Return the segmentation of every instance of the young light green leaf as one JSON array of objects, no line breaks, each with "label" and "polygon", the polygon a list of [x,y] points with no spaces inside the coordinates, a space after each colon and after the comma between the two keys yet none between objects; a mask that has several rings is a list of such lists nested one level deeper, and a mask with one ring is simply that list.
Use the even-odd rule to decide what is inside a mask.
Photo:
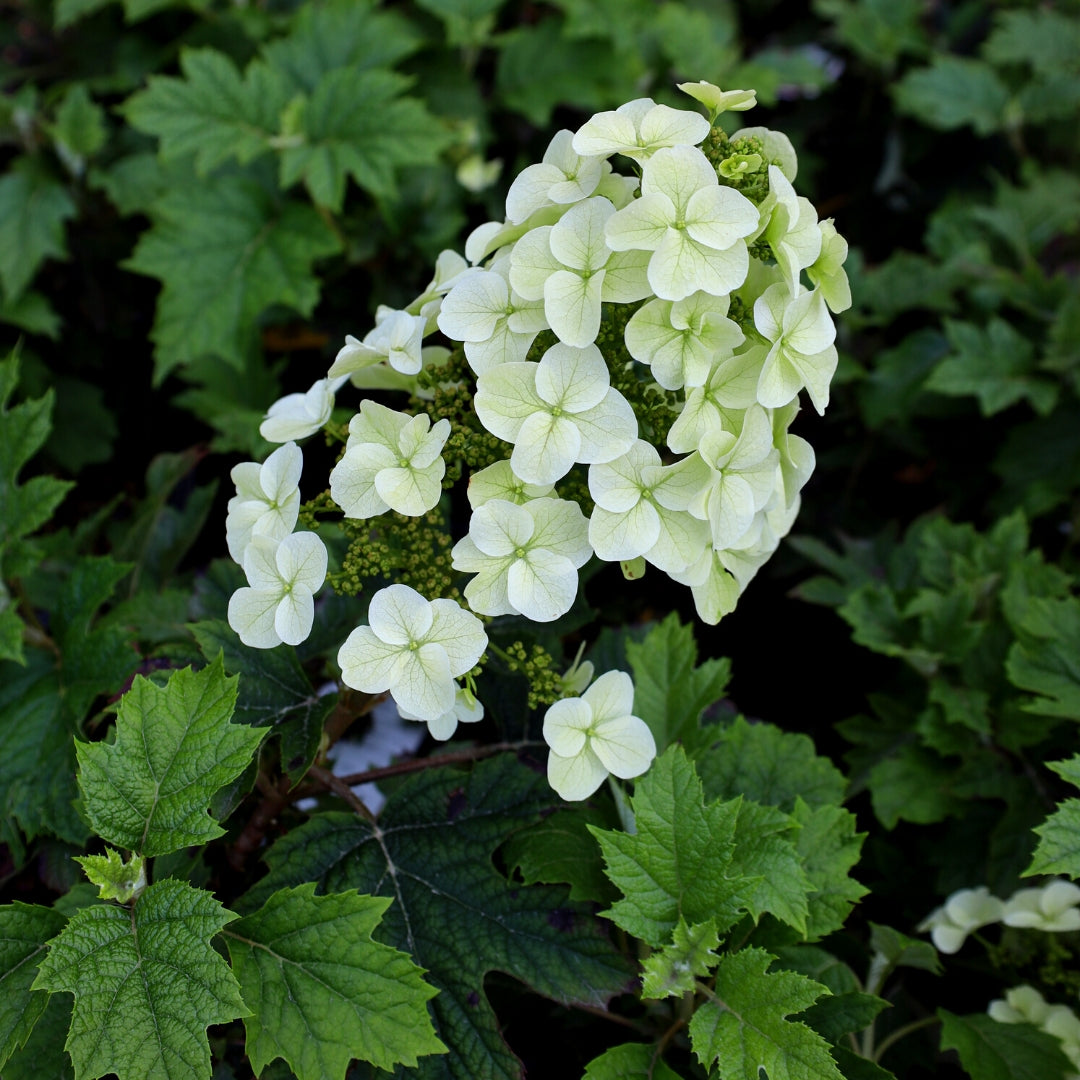
[{"label": "young light green leaf", "polygon": [[692,626],[680,623],[677,614],[671,613],[640,642],[626,641],[626,655],[632,669],[635,685],[635,709],[652,729],[659,750],[664,750],[674,739],[685,739],[696,730],[702,711],[721,698],[730,679],[730,662],[726,658],[710,659],[696,667],[697,647]]},{"label": "young light green leaf", "polygon": [[551,999],[566,1003],[581,1001],[598,1007],[630,983],[631,970],[599,931],[591,908],[568,900],[565,888],[509,883],[488,857],[517,827],[533,824],[558,801],[544,777],[505,753],[478,764],[468,773],[449,768],[430,770],[409,779],[388,800],[375,827],[352,813],[321,813],[277,842],[267,857],[272,869],[245,900],[245,908],[263,901],[279,888],[315,881],[320,892],[358,891],[395,898],[378,929],[379,940],[406,952],[429,972],[425,980],[440,991],[430,1004],[437,1036],[451,1049],[449,1054],[420,1058],[416,1080],[474,1080],[477,1076],[519,1077],[522,1066],[505,1042],[483,985],[486,972],[500,970]]},{"label": "young light green leaf", "polygon": [[680,918],[674,930],[672,942],[643,960],[643,972],[642,997],[655,999],[686,994],[695,988],[695,977],[706,977],[720,959],[715,951],[720,943],[714,920],[689,926]]},{"label": "young light green leaf", "polygon": [[225,832],[206,812],[212,796],[246,768],[266,729],[229,724],[236,697],[236,678],[226,678],[221,656],[197,674],[189,668],[174,672],[164,688],[138,676],[118,707],[115,743],[80,743],[77,747],[84,812],[96,832],[109,842],[148,857],[204,843]]},{"label": "young light green leaf", "polygon": [[350,1060],[356,1058],[390,1071],[398,1062],[415,1068],[418,1056],[447,1051],[434,1033],[425,1004],[436,992],[422,980],[422,972],[407,955],[370,937],[392,901],[351,892],[316,896],[314,882],[274,893],[259,911],[238,921],[225,933],[232,962],[244,999],[254,1012],[245,1021],[247,1054],[256,1073],[277,1057],[284,1058],[300,1080],[343,1080]]},{"label": "young light green leaf", "polygon": [[582,1080],[680,1080],[679,1076],[663,1062],[659,1055],[659,1047],[641,1043],[628,1043],[611,1048],[589,1063]]},{"label": "young light green leaf", "polygon": [[774,806],[790,814],[800,796],[809,806],[838,805],[843,798],[847,784],[841,772],[826,758],[816,754],[812,740],[806,735],[784,731],[772,724],[748,722],[740,716],[728,726],[708,728],[709,745],[695,753],[695,763],[708,798],[729,799],[741,794],[754,801]]},{"label": "young light green leaf", "polygon": [[38,905],[15,903],[0,907],[0,1070],[16,1049],[27,1041],[48,1000],[47,993],[31,989],[39,961],[43,958],[47,943],[62,930],[66,921],[65,917],[54,909]]},{"label": "young light green leaf", "polygon": [[[1032,861],[1025,875],[1065,873],[1074,878],[1080,878],[1080,799],[1071,798],[1062,801],[1044,823],[1033,830],[1041,837]],[[1080,753],[1069,760],[1048,763],[1049,767],[1072,784],[1080,787]]]},{"label": "young light green leaf", "polygon": [[76,214],[76,206],[66,187],[51,176],[38,159],[24,156],[8,166],[5,177],[0,178],[0,285],[7,301],[16,301],[26,289],[45,258],[65,258],[67,254],[64,236],[64,222]]},{"label": "young light green leaf", "polygon": [[180,1076],[208,1080],[211,1072],[207,1025],[227,1022],[247,1013],[233,974],[208,940],[235,917],[210,895],[174,878],[150,885],[130,909],[105,903],[79,910],[52,943],[33,986],[53,993],[64,992],[75,995],[74,1013],[66,1044],[80,1080],[92,1080],[113,1072],[122,1080],[174,1080]]},{"label": "young light green leaf", "polygon": [[734,851],[739,800],[705,805],[700,780],[680,745],[670,747],[638,782],[631,801],[638,833],[590,829],[600,842],[609,879],[625,894],[606,914],[623,929],[657,948],[666,943],[681,916],[689,925],[714,919],[720,933],[733,926],[743,905],[741,893],[756,882],[729,872]]},{"label": "young light green leaf", "polygon": [[124,860],[120,853],[107,846],[104,855],[75,856],[75,860],[82,866],[90,882],[99,888],[99,899],[115,900],[125,905],[144,890],[147,882],[144,856],[133,855],[130,860]]},{"label": "young light green leaf", "polygon": [[339,251],[340,243],[313,208],[292,202],[281,202],[261,185],[243,176],[226,176],[169,192],[153,207],[153,228],[143,233],[126,267],[164,282],[152,335],[156,346],[155,380],[160,381],[174,367],[210,353],[239,368],[246,353],[256,346],[256,319],[270,304],[282,304],[309,315],[318,299],[319,285],[311,271],[312,261]]},{"label": "young light green leaf", "polygon": [[803,976],[789,971],[765,973],[774,956],[758,948],[747,948],[724,956],[716,972],[715,996],[698,1007],[688,1029],[695,1055],[706,1068],[715,1067],[720,1080],[758,1080],[759,1070],[766,1069],[770,1080],[843,1080],[823,1037],[802,1023],[785,1019],[810,1007],[827,988]]},{"label": "young light green leaf", "polygon": [[956,1050],[965,1069],[974,1080],[1062,1080],[1074,1070],[1061,1048],[1060,1040],[1026,1023],[1002,1023],[986,1015],[958,1016],[939,1008],[938,1015],[942,1021],[941,1048]]}]

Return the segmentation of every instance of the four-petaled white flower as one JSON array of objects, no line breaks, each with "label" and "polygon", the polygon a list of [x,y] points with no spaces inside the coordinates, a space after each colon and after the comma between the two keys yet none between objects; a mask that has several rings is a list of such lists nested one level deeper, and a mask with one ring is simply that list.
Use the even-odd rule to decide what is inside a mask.
[{"label": "four-petaled white flower", "polygon": [[405,311],[380,308],[376,315],[376,327],[366,335],[362,342],[348,334],[346,344],[338,353],[328,373],[330,378],[346,375],[385,360],[395,370],[406,375],[414,375],[422,369],[422,341],[428,320],[422,315],[412,315]]},{"label": "four-petaled white flower", "polygon": [[227,543],[230,556],[238,563],[243,563],[245,549],[254,535],[265,535],[278,542],[291,533],[297,521],[300,502],[298,485],[303,463],[301,450],[291,440],[271,453],[262,464],[251,462],[238,463],[230,472],[238,493],[228,502],[226,524]]},{"label": "four-petaled white flower", "polygon": [[327,565],[327,551],[318,536],[309,532],[298,532],[277,541],[267,536],[253,536],[245,551],[243,566],[250,587],[239,588],[231,597],[228,609],[228,621],[243,643],[254,648],[271,648],[282,643],[297,645],[306,639],[311,630],[314,614],[314,594],[324,583]]},{"label": "four-petaled white flower", "polygon": [[651,293],[646,273],[650,253],[641,251],[613,252],[605,243],[605,223],[616,211],[612,203],[604,197],[596,197],[577,204],[554,225],[534,229],[516,243],[510,257],[510,282],[516,292],[527,300],[543,301],[546,320],[562,342],[582,348],[594,342],[600,327],[602,302],[627,303],[642,299]]},{"label": "four-petaled white flower", "polygon": [[582,126],[573,138],[573,148],[578,154],[608,156],[617,153],[642,161],[662,148],[698,144],[709,134],[710,122],[698,113],[655,104],[651,99],[643,98],[626,103],[615,110],[596,114]]},{"label": "four-petaled white flower", "polygon": [[412,416],[389,409],[371,400],[365,400],[349,426],[350,433],[345,453],[330,474],[331,496],[350,518],[366,518],[379,515],[390,509],[411,516],[418,516],[433,508],[440,499],[445,465],[440,453],[450,433],[450,421],[444,418],[432,426],[427,413]]},{"label": "four-petaled white flower", "polygon": [[648,265],[648,280],[658,299],[679,300],[701,290],[720,296],[736,290],[746,279],[749,261],[745,237],[752,235],[760,225],[757,207],[734,188],[720,186],[715,169],[700,150],[691,146],[677,146],[658,150],[643,165],[642,196],[610,217],[606,226],[607,245],[615,251],[638,249],[652,252]]},{"label": "four-petaled white flower", "polygon": [[495,463],[470,475],[467,494],[470,505],[474,510],[489,500],[498,498],[522,505],[532,500],[542,498],[552,493],[554,489],[552,484],[528,484],[515,475],[508,459]]},{"label": "four-petaled white flower", "polygon": [[829,399],[829,385],[838,363],[838,356],[834,343],[835,327],[828,313],[823,296],[819,290],[804,291],[794,297],[787,284],[779,283],[768,287],[754,304],[754,322],[757,329],[770,344],[758,381],[757,400],[766,407],[774,408],[786,405],[805,387],[816,410],[822,415]]},{"label": "four-petaled white flower", "polygon": [[588,539],[588,523],[577,504],[563,499],[539,498],[521,505],[498,498],[488,500],[473,511],[468,534],[452,548],[453,568],[477,575],[465,586],[464,595],[472,609],[484,615],[520,614],[539,622],[549,622],[567,613],[578,592],[578,570],[593,555]]},{"label": "four-petaled white flower", "polygon": [[625,398],[610,386],[607,365],[596,345],[578,348],[559,342],[547,350],[538,365],[531,362],[502,364],[478,376],[474,404],[477,415],[488,432],[515,445],[510,460],[514,473],[525,481],[538,484],[554,483],[577,462],[588,464],[611,461],[627,450],[637,435],[637,418]]},{"label": "four-petaled white flower", "polygon": [[454,709],[458,688],[455,680],[473,668],[487,647],[487,636],[479,619],[451,599],[429,600],[405,584],[394,584],[373,595],[368,610],[369,625],[355,628],[341,647],[337,656],[345,684],[366,693],[389,692],[399,707],[419,719],[441,726],[444,715]]},{"label": "four-petaled white flower", "polygon": [[1062,932],[1080,930],[1080,887],[1062,879],[1055,879],[1042,886],[1018,890],[1005,903],[1002,920],[1007,926],[1032,928],[1045,931]]},{"label": "four-petaled white flower", "polygon": [[821,254],[823,233],[818,224],[816,211],[808,199],[797,195],[790,182],[776,165],[770,165],[768,169],[770,192],[759,208],[762,234],[793,291],[797,288],[801,271],[815,263]]},{"label": "four-petaled white flower", "polygon": [[304,393],[295,393],[284,396],[271,405],[259,429],[261,436],[268,441],[281,443],[304,438],[321,429],[329,419],[333,408],[336,388],[329,379],[319,379]]},{"label": "four-petaled white flower", "polygon": [[975,888],[958,890],[949,896],[944,905],[936,909],[918,925],[919,932],[930,931],[934,946],[942,953],[951,954],[958,952],[969,934],[980,927],[1000,921],[1004,911],[1004,904],[1000,899],[991,895],[986,885]]},{"label": "four-petaled white flower", "polygon": [[594,193],[603,175],[602,162],[594,157],[584,157],[573,150],[573,132],[563,129],[554,136],[544,154],[541,162],[526,167],[511,184],[506,200],[506,215],[511,222],[522,222],[537,210],[553,204],[574,204]]},{"label": "four-petaled white flower", "polygon": [[550,785],[565,801],[584,800],[597,789],[609,773],[623,779],[633,778],[645,772],[656,754],[655,740],[647,724],[633,713],[634,689],[630,675],[620,671],[609,671],[596,680],[581,697],[561,699],[546,711],[542,734],[550,749],[547,772]]}]

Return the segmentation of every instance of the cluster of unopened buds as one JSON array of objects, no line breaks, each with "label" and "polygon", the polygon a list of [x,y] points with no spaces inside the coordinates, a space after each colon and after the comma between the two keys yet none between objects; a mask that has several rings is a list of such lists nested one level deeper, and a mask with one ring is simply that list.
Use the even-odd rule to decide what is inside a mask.
[{"label": "cluster of unopened buds", "polygon": [[[467,462],[470,525],[451,550],[452,569],[468,577],[460,604],[455,587],[430,598],[400,582],[374,593],[366,622],[349,636],[338,657],[344,683],[365,692],[390,692],[404,715],[426,721],[437,739],[481,715],[470,673],[488,646],[482,617],[513,615],[548,623],[567,613],[579,592],[578,572],[590,558],[619,563],[630,580],[652,567],[691,589],[699,616],[711,624],[725,615],[792,525],[815,458],[809,443],[788,431],[803,392],[823,412],[837,360],[831,314],[850,306],[843,239],[794,188],[797,156],[785,135],[756,126],[726,136],[716,117],[754,106],[753,91],[723,91],[705,82],[680,84],[710,115],[638,99],[554,136],[542,161],[523,170],[507,192],[506,219],[474,229],[462,255],[443,251],[428,289],[403,310],[379,309],[375,327],[361,340],[349,336],[324,379],[273,404],[260,430],[267,440],[284,443],[263,462],[238,465],[227,527],[230,551],[249,579],[231,600],[229,622],[248,646],[296,645],[311,631],[314,595],[326,575],[326,551],[315,533],[296,531],[302,441],[327,425],[342,385],[409,394],[404,411],[366,397],[349,423],[346,447],[329,476],[329,496],[351,523],[431,513],[463,472],[459,453],[448,476],[449,444],[497,446],[488,459]],[[656,752],[646,726],[631,713],[634,689],[624,673],[607,673],[585,695],[555,702],[545,720],[552,783],[565,798],[584,798],[608,775],[639,776]],[[470,412],[439,415],[440,391]],[[632,166],[624,176],[611,166],[615,157]]]}]

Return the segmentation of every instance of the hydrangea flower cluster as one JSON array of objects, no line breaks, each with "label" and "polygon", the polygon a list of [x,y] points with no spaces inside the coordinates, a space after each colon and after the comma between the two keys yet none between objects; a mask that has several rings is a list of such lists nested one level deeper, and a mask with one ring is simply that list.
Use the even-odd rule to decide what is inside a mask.
[{"label": "hydrangea flower cluster", "polygon": [[[338,659],[348,686],[392,694],[404,713],[425,721],[445,739],[460,720],[478,719],[470,672],[488,647],[481,617],[516,615],[547,623],[566,615],[579,592],[578,572],[590,558],[619,563],[631,581],[649,566],[691,589],[700,618],[713,624],[726,614],[793,524],[815,458],[809,443],[789,431],[804,391],[818,413],[825,409],[837,360],[832,314],[849,307],[844,240],[795,189],[797,158],[786,136],[759,126],[726,135],[718,116],[754,107],[754,91],[723,91],[706,83],[683,83],[680,87],[709,114],[638,99],[555,135],[541,161],[524,169],[507,192],[505,218],[475,228],[461,253],[443,252],[427,289],[403,310],[381,309],[363,339],[349,336],[324,378],[272,405],[260,430],[267,440],[287,443],[261,466],[246,462],[234,472],[239,494],[230,506],[229,551],[249,575],[229,618],[244,640],[261,647],[297,639],[324,567],[303,542],[304,568],[293,550],[299,458],[295,442],[326,427],[343,384],[409,396],[403,409],[364,398],[348,426],[348,440],[319,508],[335,503],[343,512],[352,555],[394,536],[395,520],[431,513],[467,477],[470,523],[424,594],[400,582],[374,594],[365,625],[344,644]],[[606,774],[639,776],[656,752],[646,727],[633,714],[629,675],[608,672],[580,697],[557,702],[544,727],[552,752],[551,783],[569,799],[589,795]]]}]

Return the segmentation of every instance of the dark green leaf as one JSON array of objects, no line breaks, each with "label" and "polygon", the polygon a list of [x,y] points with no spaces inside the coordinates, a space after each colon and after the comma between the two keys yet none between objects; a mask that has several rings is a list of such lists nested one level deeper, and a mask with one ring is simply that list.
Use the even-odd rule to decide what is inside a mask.
[{"label": "dark green leaf", "polygon": [[941,1048],[956,1050],[964,1067],[973,1080],[1062,1080],[1074,1070],[1061,1049],[1060,1040],[1039,1030],[1027,1023],[1001,1023],[984,1014],[958,1016],[940,1008],[937,1013],[942,1022]]},{"label": "dark green leaf", "polygon": [[949,130],[969,124],[981,135],[987,135],[1002,128],[1009,95],[1006,87],[990,65],[973,59],[950,55],[938,55],[930,66],[909,71],[894,87],[894,96],[899,110],[932,127]]}]

